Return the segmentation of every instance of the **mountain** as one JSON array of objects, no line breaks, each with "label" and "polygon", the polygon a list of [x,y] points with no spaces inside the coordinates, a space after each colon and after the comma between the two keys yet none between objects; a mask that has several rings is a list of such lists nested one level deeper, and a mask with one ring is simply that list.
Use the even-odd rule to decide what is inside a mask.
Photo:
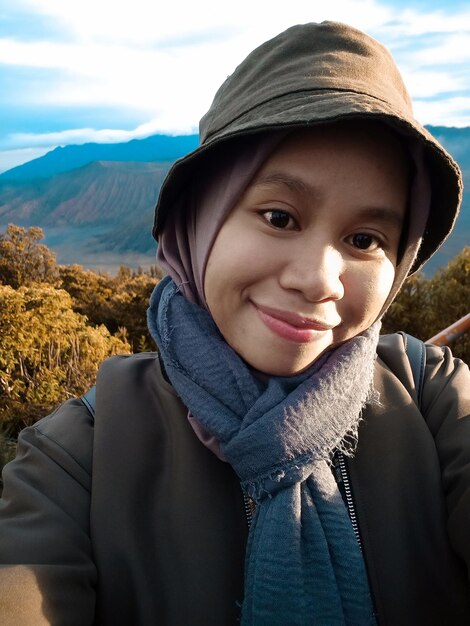
[{"label": "mountain", "polygon": [[459,128],[436,126],[428,126],[426,127],[454,158],[461,168],[464,182],[464,190],[461,210],[452,234],[440,249],[425,266],[425,273],[430,276],[440,267],[447,264],[463,247],[470,245],[470,127]]},{"label": "mountain", "polygon": [[102,144],[92,143],[59,147],[38,158],[0,174],[0,181],[5,180],[28,181],[39,178],[46,178],[81,167],[94,161],[172,162],[196,148],[198,144],[198,135],[190,135],[171,136],[163,135],[155,135],[144,139],[135,139],[125,143]]},{"label": "mountain", "polygon": [[451,153],[462,169],[470,170],[470,127],[458,128],[454,127],[432,126],[427,126],[428,131]]},{"label": "mountain", "polygon": [[35,179],[29,182],[14,180],[0,180],[0,224],[13,223],[24,226],[36,225],[42,227],[45,233],[45,243],[55,251],[59,262],[64,264],[77,263],[90,267],[114,272],[121,264],[147,266],[154,263],[155,243],[151,235],[154,209],[159,189],[171,163],[149,163],[96,161],[77,169],[44,179]]},{"label": "mountain", "polygon": [[[161,184],[174,159],[195,148],[197,136],[166,137],[158,135],[144,140],[134,140],[125,144],[88,144],[57,149],[40,158],[8,171],[0,176],[0,229],[10,222],[25,226],[38,225],[44,229],[47,244],[54,250],[60,263],[78,263],[91,268],[114,271],[122,264],[147,266],[154,263],[155,243],[151,236],[154,208]],[[462,209],[454,232],[441,249],[426,266],[426,274],[431,275],[439,267],[445,264],[470,242],[470,192],[465,191]],[[462,169],[466,188],[470,190],[470,128],[427,127],[458,161]],[[111,154],[111,158],[101,158],[103,154]]]}]

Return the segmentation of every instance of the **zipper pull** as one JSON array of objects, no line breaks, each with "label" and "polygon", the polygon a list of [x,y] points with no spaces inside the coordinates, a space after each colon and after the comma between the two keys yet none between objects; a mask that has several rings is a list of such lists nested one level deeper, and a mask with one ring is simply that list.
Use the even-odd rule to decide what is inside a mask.
[{"label": "zipper pull", "polygon": [[336,482],[340,489],[340,491],[343,484],[342,470],[341,469],[339,455],[336,450],[332,457],[332,472]]},{"label": "zipper pull", "polygon": [[243,496],[245,513],[247,522],[248,529],[250,529],[254,513],[255,513],[256,506],[254,501],[248,496],[243,491]]}]

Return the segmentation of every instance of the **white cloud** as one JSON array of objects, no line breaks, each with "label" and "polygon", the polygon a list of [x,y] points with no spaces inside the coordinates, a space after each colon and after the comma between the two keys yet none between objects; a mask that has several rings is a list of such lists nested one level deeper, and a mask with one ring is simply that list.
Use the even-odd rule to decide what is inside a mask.
[{"label": "white cloud", "polygon": [[432,101],[423,101],[417,100],[414,104],[415,115],[424,124],[453,126],[460,127],[470,126],[470,97],[454,97],[445,99]]},{"label": "white cloud", "polygon": [[222,3],[211,3],[209,15],[200,3],[175,1],[164,6],[160,3],[153,0],[135,0],[131,2],[119,0],[58,0],[22,0],[23,5],[34,11],[60,22],[69,33],[81,40],[97,40],[131,42],[139,44],[153,42],[174,37],[180,38],[192,32],[207,31],[209,23],[214,24],[224,23],[227,19],[226,6]]},{"label": "white cloud", "polygon": [[470,23],[468,32],[459,32],[445,35],[437,45],[427,47],[427,48],[414,51],[411,55],[413,62],[425,65],[432,65],[455,64],[460,65],[467,64],[470,59]]},{"label": "white cloud", "polygon": [[258,33],[258,42],[295,23],[328,19],[340,20],[354,24],[360,22],[363,28],[381,24],[393,11],[374,0],[334,0],[325,6],[308,0],[294,0],[274,6],[269,0],[239,0],[230,7],[226,3],[209,0],[176,0],[163,6],[154,0],[135,0],[131,3],[124,0],[22,0],[16,0],[28,10],[39,13],[59,22],[78,39],[129,42],[140,44],[167,42],[173,39],[180,41],[195,34],[234,31]]},{"label": "white cloud", "polygon": [[[198,47],[191,51],[191,65],[188,61],[187,53],[180,49],[169,50],[139,50],[122,47],[91,44],[84,48],[77,44],[67,45],[48,42],[20,42],[4,39],[0,43],[0,63],[58,70],[57,78],[50,76],[48,89],[42,89],[38,85],[14,96],[17,104],[22,100],[28,104],[63,106],[109,106],[146,112],[150,117],[159,111],[165,111],[165,117],[181,115],[195,122],[210,103],[211,94],[227,74],[225,48],[219,44],[208,47]],[[186,125],[190,122],[183,118],[182,125]]]},{"label": "white cloud", "polygon": [[463,89],[467,86],[465,80],[461,77],[450,74],[443,69],[430,70],[426,68],[422,69],[411,68],[408,66],[401,68],[402,75],[413,100],[437,96],[441,94],[447,94],[450,92]]},{"label": "white cloud", "polygon": [[109,143],[126,142],[136,138],[144,138],[156,133],[173,134],[188,134],[197,133],[197,129],[193,126],[181,127],[173,127],[169,124],[164,126],[159,118],[150,122],[140,125],[133,130],[84,128],[70,129],[56,132],[42,133],[13,133],[8,136],[8,140],[13,144],[20,144],[32,146],[54,146],[72,144],[80,144],[88,142]]},{"label": "white cloud", "polygon": [[432,9],[418,11],[410,8],[394,11],[393,20],[382,25],[380,29],[383,35],[398,40],[409,37],[416,37],[433,33],[456,33],[468,31],[470,28],[470,7],[454,8],[451,2],[442,1],[443,8],[438,10]]}]

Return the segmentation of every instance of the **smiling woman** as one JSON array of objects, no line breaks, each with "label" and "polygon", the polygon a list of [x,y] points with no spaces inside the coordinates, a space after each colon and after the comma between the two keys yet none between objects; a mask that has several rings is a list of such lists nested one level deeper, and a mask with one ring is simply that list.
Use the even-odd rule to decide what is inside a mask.
[{"label": "smiling woman", "polygon": [[268,626],[410,624],[433,626],[470,624],[470,591],[467,574],[470,558],[470,373],[447,349],[423,345],[419,386],[403,335],[379,336],[381,319],[405,279],[431,256],[451,231],[461,200],[461,174],[455,162],[413,116],[407,92],[388,50],[365,34],[341,23],[326,22],[292,27],[253,51],[221,86],[201,124],[201,146],[174,164],[163,185],[156,210],[154,234],[159,243],[158,258],[168,275],[157,285],[150,299],[147,322],[159,352],[109,359],[100,368],[96,388],[81,399],[71,399],[20,437],[17,458],[5,469],[3,498],[0,505],[0,616],[5,623],[115,626],[132,624]]}]

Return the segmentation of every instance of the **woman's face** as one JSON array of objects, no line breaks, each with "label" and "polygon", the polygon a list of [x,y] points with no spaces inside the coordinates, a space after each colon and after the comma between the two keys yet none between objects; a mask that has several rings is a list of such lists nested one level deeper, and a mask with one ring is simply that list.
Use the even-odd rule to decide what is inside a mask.
[{"label": "woman's face", "polygon": [[211,315],[228,344],[253,368],[269,375],[290,376],[304,371],[327,349],[349,339],[368,328],[377,318],[388,296],[394,279],[398,248],[406,209],[409,186],[407,160],[403,150],[394,136],[377,125],[367,132],[356,128],[326,128],[297,132],[289,136],[264,164],[219,231],[208,260],[204,281],[205,296]]}]

